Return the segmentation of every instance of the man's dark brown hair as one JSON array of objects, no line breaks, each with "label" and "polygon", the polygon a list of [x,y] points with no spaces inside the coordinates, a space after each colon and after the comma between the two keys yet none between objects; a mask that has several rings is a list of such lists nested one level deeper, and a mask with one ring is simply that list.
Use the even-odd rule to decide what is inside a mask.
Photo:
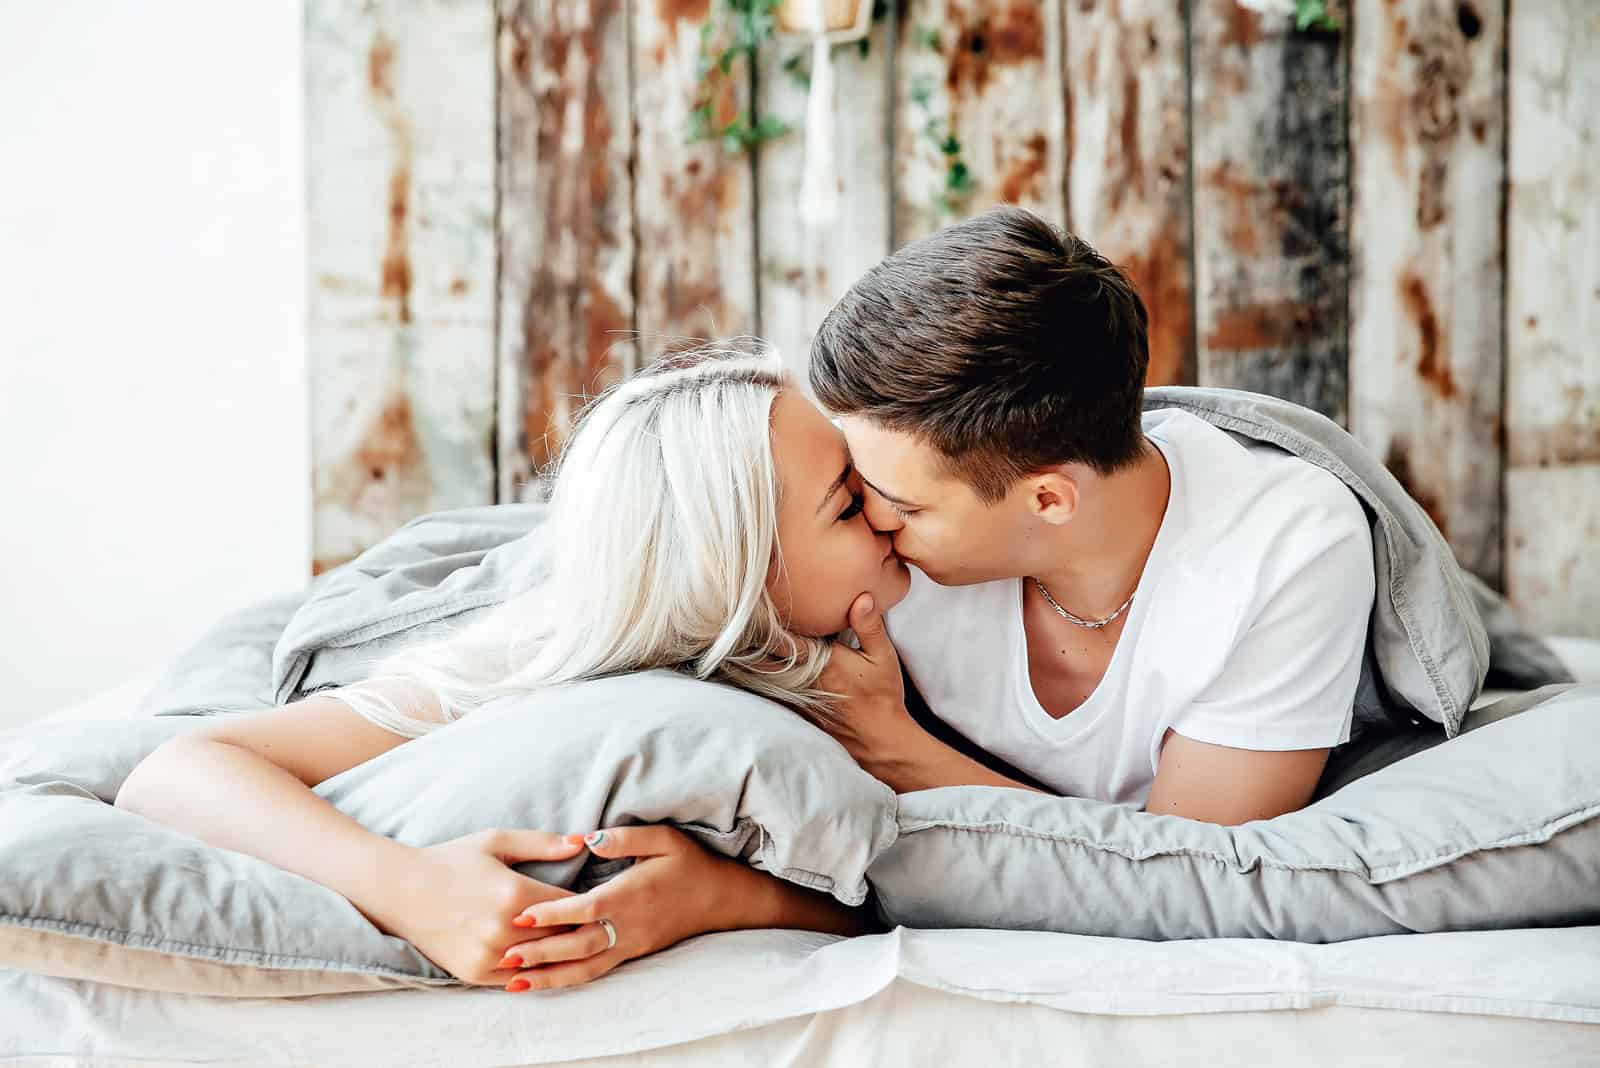
[{"label": "man's dark brown hair", "polygon": [[854,284],[823,320],[811,347],[810,380],[818,399],[836,414],[861,415],[886,428],[914,435],[944,455],[950,473],[968,483],[986,504],[997,503],[1018,478],[1054,464],[1079,461],[1107,474],[1140,456],[1143,383],[1148,360],[1146,308],[1128,278],[1086,243],[1024,210],[1008,206],[946,228],[889,256]]}]

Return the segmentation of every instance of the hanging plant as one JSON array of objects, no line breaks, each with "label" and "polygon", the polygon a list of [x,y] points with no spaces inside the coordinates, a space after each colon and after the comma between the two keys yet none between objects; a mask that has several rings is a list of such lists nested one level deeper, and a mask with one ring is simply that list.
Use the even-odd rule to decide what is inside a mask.
[{"label": "hanging plant", "polygon": [[793,125],[775,116],[753,117],[749,107],[730,113],[729,102],[739,98],[732,74],[741,59],[753,64],[762,45],[774,37],[776,12],[784,0],[718,0],[712,13],[700,27],[697,69],[697,91],[691,111],[687,140],[691,143],[715,138],[727,153],[734,156],[756,145],[788,133]]},{"label": "hanging plant", "polygon": [[[780,31],[796,30],[800,25],[791,10],[796,0],[715,0],[711,13],[700,28],[696,92],[686,139],[691,143],[715,138],[726,152],[735,155],[793,131],[793,123],[779,116],[754,116],[749,108],[734,110],[731,103],[738,98],[734,72],[741,60],[753,65],[761,49],[776,39]],[[787,75],[807,87],[810,80],[807,54],[803,50],[786,58],[781,65]],[[872,0],[872,21],[886,17],[889,0]],[[864,37],[852,42],[862,56],[870,55],[870,38]]]}]

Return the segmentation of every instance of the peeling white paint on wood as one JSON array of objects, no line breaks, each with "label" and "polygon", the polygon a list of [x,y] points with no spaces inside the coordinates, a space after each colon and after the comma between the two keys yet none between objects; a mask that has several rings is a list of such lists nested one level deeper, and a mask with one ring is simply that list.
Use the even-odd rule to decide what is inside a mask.
[{"label": "peeling white paint on wood", "polygon": [[1073,230],[1131,276],[1147,308],[1150,360],[1146,380],[1149,385],[1193,383],[1195,374],[1192,329],[1193,284],[1191,264],[1185,16],[1185,0],[1124,0],[1119,4],[1065,4],[1065,83],[1069,105],[1068,212]]},{"label": "peeling white paint on wood", "polygon": [[343,563],[419,513],[494,501],[493,451],[495,230],[494,21],[491,0],[450,3],[423,0],[405,5],[310,3],[306,13],[309,322],[308,339],[313,469],[313,572]]},{"label": "peeling white paint on wood", "polygon": [[499,502],[525,501],[540,491],[533,479],[555,459],[585,401],[626,375],[638,362],[633,337],[632,104],[628,92],[627,6],[624,0],[500,0],[498,62],[499,278],[497,450]]},{"label": "peeling white paint on wood", "polygon": [[1503,245],[1500,231],[1504,151],[1503,20],[1499,6],[1472,0],[1358,0],[1353,18],[1351,115],[1352,211],[1350,418],[1351,433],[1384,461],[1435,520],[1463,565],[1497,586],[1501,577],[1501,451],[1495,430],[1501,411]]},{"label": "peeling white paint on wood", "polygon": [[1585,0],[1550,0],[1540,4],[1513,3],[1509,31],[1509,155],[1506,444],[1506,590],[1524,622],[1539,631],[1600,637],[1600,351],[1600,123],[1600,6]]},{"label": "peeling white paint on wood", "polygon": [[1229,0],[1197,0],[1192,8],[1193,200],[1198,382],[1281,395],[1344,422],[1346,409],[1348,239],[1346,211],[1345,35],[1296,32],[1290,16],[1261,14]]},{"label": "peeling white paint on wood", "polygon": [[[632,5],[633,112],[637,133],[634,179],[637,243],[635,303],[641,360],[647,360],[690,339],[714,339],[756,332],[755,216],[753,163],[748,153],[729,155],[714,141],[686,143],[698,83],[696,74],[700,25],[711,12],[711,0],[681,0],[671,3],[645,3]],[[715,105],[717,126],[750,108],[749,73],[741,59]]]},{"label": "peeling white paint on wood", "polygon": [[[1059,226],[1065,226],[1066,107],[1063,97],[1060,0],[904,0],[896,54],[895,247],[931,233],[953,221],[976,215],[1000,204],[1019,204]],[[939,147],[942,138],[954,135],[972,183],[970,192],[941,209],[941,199],[948,194],[951,157]]]}]

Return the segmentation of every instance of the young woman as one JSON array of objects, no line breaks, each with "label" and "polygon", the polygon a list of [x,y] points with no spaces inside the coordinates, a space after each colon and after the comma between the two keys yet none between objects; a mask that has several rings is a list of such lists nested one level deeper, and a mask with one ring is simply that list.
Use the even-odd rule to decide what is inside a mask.
[{"label": "young woman", "polygon": [[[829,698],[816,685],[853,601],[865,592],[885,609],[905,596],[910,577],[885,537],[862,517],[862,490],[839,431],[786,380],[776,355],[736,348],[706,348],[667,358],[607,391],[587,408],[559,462],[541,549],[550,555],[548,579],[459,632],[385,658],[369,680],[259,712],[227,716],[162,746],[133,770],[115,804],[305,876],[342,893],[380,929],[406,939],[463,982],[515,991],[585,982],[629,960],[707,931],[755,927],[792,927],[848,934],[874,930],[872,917],[709,851],[667,825],[614,828],[583,836],[528,829],[492,829],[418,849],[368,831],[311,791],[316,784],[499,697],[582,679],[663,667],[744,687],[825,720]],[[581,897],[526,877],[509,866],[528,859],[568,859],[586,846],[598,856],[640,858],[623,873]]]}]

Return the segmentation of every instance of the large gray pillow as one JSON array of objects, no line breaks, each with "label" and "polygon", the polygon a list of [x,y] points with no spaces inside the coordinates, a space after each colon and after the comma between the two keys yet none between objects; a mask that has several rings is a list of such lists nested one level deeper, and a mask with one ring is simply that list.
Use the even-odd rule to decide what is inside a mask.
[{"label": "large gray pillow", "polygon": [[[470,715],[319,784],[317,792],[368,828],[412,845],[434,844],[489,827],[535,827],[567,832],[628,823],[670,821],[713,850],[855,905],[866,897],[865,867],[896,835],[893,792],[861,770],[836,741],[774,702],[728,687],[661,671],[588,682],[491,703]],[[341,895],[305,878],[111,806],[117,790],[136,763],[164,741],[206,722],[205,717],[167,716],[147,720],[46,723],[0,734],[0,966],[153,989],[236,996],[285,996],[455,982],[408,943],[379,932]],[[517,870],[555,885],[581,890],[617,873],[626,862],[600,861],[585,869],[582,854],[568,862],[525,862]]]},{"label": "large gray pillow", "polygon": [[914,927],[993,927],[1147,939],[1262,937],[1321,943],[1396,933],[1600,923],[1600,685],[1571,686],[1516,715],[1488,714],[1485,723],[1446,741],[1417,737],[1420,751],[1353,780],[1298,812],[1227,827],[1087,800],[990,787],[949,787],[900,795],[898,839],[875,859],[868,871],[884,921]]}]

